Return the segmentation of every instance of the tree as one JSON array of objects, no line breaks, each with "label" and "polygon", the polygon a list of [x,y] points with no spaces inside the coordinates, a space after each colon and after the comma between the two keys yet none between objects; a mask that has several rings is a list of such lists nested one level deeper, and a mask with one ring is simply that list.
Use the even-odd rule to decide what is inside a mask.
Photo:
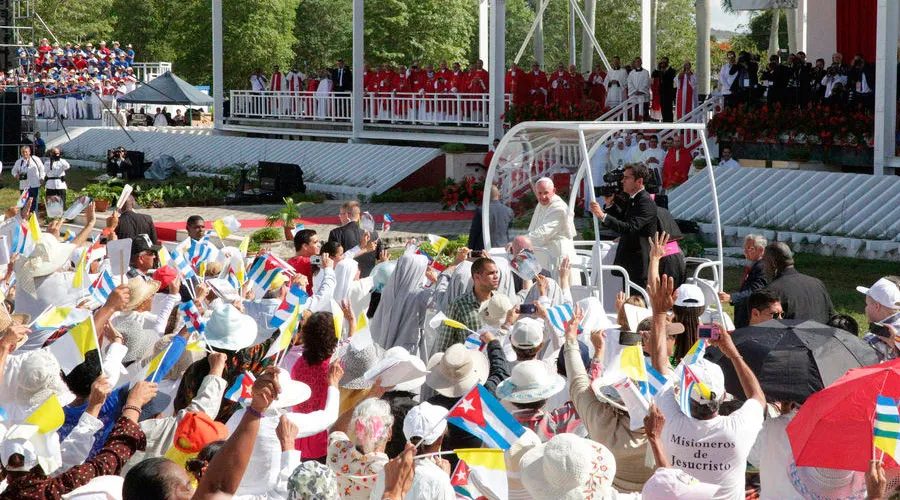
[{"label": "tree", "polygon": [[[352,0],[301,0],[296,9],[296,22],[294,28],[296,42],[294,48],[294,65],[305,74],[312,69],[329,67],[339,58],[344,58],[348,65],[352,64]],[[310,29],[309,20],[315,20],[315,29]]]},{"label": "tree", "polygon": [[784,47],[788,47],[787,24],[783,11],[768,11],[756,11],[752,13],[747,27],[750,32],[738,35],[732,41],[734,45],[748,46],[753,47],[751,51],[759,54],[763,54],[767,53],[769,44],[769,36],[771,29],[773,12],[777,12],[783,17],[779,23],[779,46]]},{"label": "tree", "polygon": [[91,42],[96,45],[99,41],[104,40],[111,44],[110,38],[116,18],[110,12],[113,0],[37,0],[34,8],[52,31],[52,35],[39,23],[34,35],[38,39],[45,37],[53,41],[53,34],[63,45],[67,42]]}]

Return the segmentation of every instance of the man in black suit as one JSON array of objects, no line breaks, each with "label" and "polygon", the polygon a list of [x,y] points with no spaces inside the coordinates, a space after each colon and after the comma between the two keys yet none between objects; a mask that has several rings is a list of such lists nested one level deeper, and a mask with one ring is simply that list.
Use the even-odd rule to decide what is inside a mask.
[{"label": "man in black suit", "polygon": [[[356,201],[351,201],[341,204],[340,215],[342,225],[330,231],[328,241],[340,244],[345,252],[359,245],[365,232],[360,226],[360,219],[361,213],[360,204]],[[377,259],[384,247],[376,232],[372,230],[370,236],[370,241],[378,241],[376,251],[357,255],[356,259],[359,265],[360,278],[368,277],[376,263]]]},{"label": "man in black suit", "polygon": [[136,238],[142,234],[146,234],[150,238],[152,245],[159,245],[156,230],[151,216],[134,212],[134,197],[130,196],[125,202],[118,217],[118,222],[115,228],[115,232],[118,239]]},{"label": "man in black suit", "polygon": [[833,303],[823,282],[816,278],[799,273],[794,267],[794,262],[790,248],[786,244],[779,242],[769,243],[762,258],[764,273],[771,282],[766,289],[778,296],[784,312],[784,319],[793,319],[810,320],[826,324],[834,314]]},{"label": "man in black suit", "polygon": [[852,106],[861,105],[872,112],[874,110],[875,88],[875,66],[866,62],[862,53],[857,53],[853,61],[853,65],[848,74],[848,86],[852,94]]},{"label": "man in black suit", "polygon": [[343,60],[338,58],[337,67],[331,70],[331,78],[333,85],[333,92],[348,92],[352,91],[352,75],[350,70],[346,68]]},{"label": "man in black suit", "polygon": [[753,293],[766,287],[768,283],[764,275],[762,259],[767,243],[767,239],[763,235],[750,234],[745,237],[743,251],[748,264],[745,269],[740,285],[739,291],[731,293],[719,292],[719,297],[722,302],[730,302],[734,307],[734,324],[736,328],[749,326],[750,320],[749,298]]},{"label": "man in black suit", "polygon": [[650,237],[657,233],[657,206],[644,188],[644,184],[650,179],[649,169],[643,164],[626,164],[621,183],[622,189],[627,196],[623,203],[617,201],[615,196],[605,197],[605,210],[595,201],[591,202],[591,212],[600,219],[603,225],[619,233],[620,237],[614,263],[626,269],[632,282],[642,287],[646,286],[649,264]]},{"label": "man in black suit", "polygon": [[652,77],[659,78],[659,90],[662,121],[668,123],[674,122],[674,105],[676,96],[675,79],[677,75],[675,70],[669,66],[669,61],[668,57],[662,57],[658,65],[658,69],[653,72]]},{"label": "man in black suit", "polygon": [[127,158],[125,148],[121,146],[111,152],[107,162],[107,173],[110,177],[127,178],[131,178],[134,169],[131,161]]}]

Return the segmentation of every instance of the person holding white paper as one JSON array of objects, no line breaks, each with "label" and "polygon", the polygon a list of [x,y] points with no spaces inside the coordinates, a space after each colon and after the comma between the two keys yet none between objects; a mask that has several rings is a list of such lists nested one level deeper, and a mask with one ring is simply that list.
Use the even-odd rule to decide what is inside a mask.
[{"label": "person holding white paper", "polygon": [[45,182],[47,202],[49,206],[51,196],[55,196],[60,199],[63,209],[65,205],[67,185],[65,181],[66,172],[70,167],[69,163],[61,157],[61,151],[58,147],[54,147],[49,152],[48,159],[44,161],[44,170],[46,173],[46,184]]}]

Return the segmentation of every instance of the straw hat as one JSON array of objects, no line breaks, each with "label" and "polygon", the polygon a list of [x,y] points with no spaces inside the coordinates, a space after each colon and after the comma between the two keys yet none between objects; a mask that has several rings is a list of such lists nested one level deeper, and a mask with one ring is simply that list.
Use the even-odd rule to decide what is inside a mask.
[{"label": "straw hat", "polygon": [[126,307],[126,311],[132,311],[149,299],[159,290],[160,282],[152,280],[148,281],[141,277],[135,277],[128,280],[127,284],[130,291],[130,300]]},{"label": "straw hat", "polygon": [[504,323],[506,319],[507,313],[513,306],[511,301],[506,295],[499,293],[495,293],[488,301],[481,314],[483,322],[488,326],[495,328],[500,328]]},{"label": "straw hat", "polygon": [[148,314],[132,311],[120,315],[112,320],[113,327],[121,333],[124,340],[124,345],[129,349],[123,360],[123,364],[133,361],[142,360],[150,355],[155,344],[161,337],[153,330],[144,327]]},{"label": "straw hat", "polygon": [[49,351],[41,349],[27,352],[22,355],[23,359],[19,371],[20,375],[15,388],[15,401],[26,410],[42,403],[53,394],[57,394],[61,404],[66,405],[74,398],[60,375],[61,369],[57,359]]},{"label": "straw hat", "polygon": [[73,244],[59,242],[56,237],[48,233],[42,233],[40,239],[35,245],[34,251],[21,268],[21,272],[27,273],[31,278],[35,278],[49,275],[60,269],[68,260],[75,248]]},{"label": "straw hat", "polygon": [[214,348],[227,351],[235,351],[251,346],[256,338],[258,327],[252,317],[241,313],[233,306],[229,304],[215,310],[207,323],[205,333],[209,345]]},{"label": "straw hat", "polygon": [[489,372],[489,362],[484,352],[468,349],[462,344],[453,344],[445,352],[434,354],[429,360],[427,367],[430,371],[426,378],[426,383],[440,394],[449,397],[460,397],[468,391],[478,383],[483,384],[487,379]]},{"label": "straw hat", "polygon": [[616,470],[616,462],[611,452],[604,446],[596,442],[568,433],[563,433],[555,436],[545,443],[537,445],[524,454],[520,462],[520,474],[522,482],[529,494],[534,498],[562,500],[610,499],[613,491],[612,483]]},{"label": "straw hat", "polygon": [[567,385],[565,379],[554,371],[548,363],[538,360],[529,360],[517,364],[513,369],[510,377],[499,384],[496,390],[497,395],[501,400],[517,403],[530,403],[545,400],[558,393]]},{"label": "straw hat", "polygon": [[354,335],[343,350],[344,352],[336,357],[344,360],[344,374],[339,384],[342,388],[353,389],[366,389],[371,387],[373,383],[366,379],[365,374],[369,369],[381,360],[385,351],[381,346],[373,342],[367,328]]}]

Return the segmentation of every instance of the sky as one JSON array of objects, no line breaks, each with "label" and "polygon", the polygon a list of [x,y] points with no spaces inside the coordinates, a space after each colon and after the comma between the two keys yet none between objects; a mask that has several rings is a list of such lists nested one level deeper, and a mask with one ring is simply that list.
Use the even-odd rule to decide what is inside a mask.
[{"label": "sky", "polygon": [[711,27],[715,29],[733,31],[737,31],[738,25],[742,24],[746,24],[749,16],[748,12],[730,15],[722,11],[720,0],[710,0],[711,14]]}]

